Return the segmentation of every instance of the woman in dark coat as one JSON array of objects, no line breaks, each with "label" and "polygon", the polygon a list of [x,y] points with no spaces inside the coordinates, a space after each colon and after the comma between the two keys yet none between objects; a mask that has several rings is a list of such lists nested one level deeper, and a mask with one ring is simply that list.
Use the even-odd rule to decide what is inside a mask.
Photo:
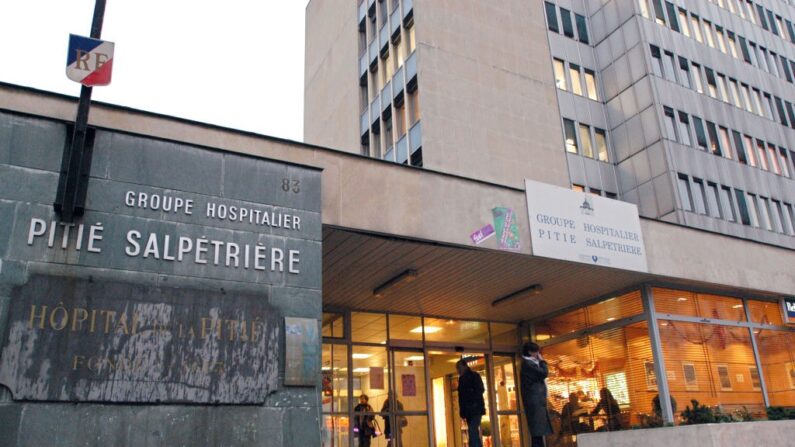
[{"label": "woman in dark coat", "polygon": [[544,447],[543,437],[553,434],[552,428],[547,408],[547,389],[545,381],[548,374],[548,367],[541,355],[537,344],[530,342],[524,344],[522,348],[521,385],[521,395],[525,413],[532,441],[532,447]]},{"label": "woman in dark coat", "polygon": [[600,391],[600,401],[590,414],[597,415],[600,411],[604,411],[607,417],[607,422],[605,427],[598,429],[601,431],[605,430],[610,431],[621,430],[620,408],[618,403],[608,388],[602,388]]}]

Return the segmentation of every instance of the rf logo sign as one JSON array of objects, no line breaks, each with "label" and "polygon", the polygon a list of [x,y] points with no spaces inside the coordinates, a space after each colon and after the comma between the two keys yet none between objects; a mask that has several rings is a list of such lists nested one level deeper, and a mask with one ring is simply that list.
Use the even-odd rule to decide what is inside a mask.
[{"label": "rf logo sign", "polygon": [[795,323],[795,298],[789,297],[784,299],[784,310],[786,315],[787,323],[791,324]]},{"label": "rf logo sign", "polygon": [[72,80],[88,87],[108,85],[111,81],[114,47],[114,43],[97,39],[89,38],[70,34],[66,71],[67,77]]}]

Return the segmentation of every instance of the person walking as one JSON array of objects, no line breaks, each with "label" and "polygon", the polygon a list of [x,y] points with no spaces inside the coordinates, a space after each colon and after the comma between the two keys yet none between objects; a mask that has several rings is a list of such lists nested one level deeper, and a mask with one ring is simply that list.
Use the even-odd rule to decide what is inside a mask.
[{"label": "person walking", "polygon": [[471,369],[465,360],[461,359],[456,364],[456,368],[459,375],[458,388],[458,393],[459,413],[460,417],[466,421],[468,434],[468,447],[482,447],[480,432],[481,419],[485,413],[485,405],[483,394],[485,389],[480,375]]},{"label": "person walking", "polygon": [[359,403],[354,409],[355,416],[354,423],[354,429],[355,435],[358,440],[358,447],[371,447],[371,437],[375,434],[373,408],[368,404],[369,399],[367,395],[361,394],[359,398]]},{"label": "person walking", "polygon": [[[403,447],[402,434],[403,430],[408,424],[408,420],[406,416],[394,414],[389,415],[391,402],[394,396],[393,392],[389,390],[387,399],[384,402],[381,409],[381,413],[387,413],[387,415],[382,417],[384,420],[384,434],[387,440],[387,447]],[[401,413],[404,411],[404,407],[401,401],[395,398],[395,412]],[[393,431],[392,420],[396,420],[396,430]]]},{"label": "person walking", "polygon": [[541,355],[539,346],[531,342],[523,344],[521,352],[522,359],[521,374],[521,395],[529,431],[531,435],[531,447],[544,447],[544,437],[552,434],[553,432],[547,408],[547,387],[545,381],[548,375],[548,368],[547,363]]}]

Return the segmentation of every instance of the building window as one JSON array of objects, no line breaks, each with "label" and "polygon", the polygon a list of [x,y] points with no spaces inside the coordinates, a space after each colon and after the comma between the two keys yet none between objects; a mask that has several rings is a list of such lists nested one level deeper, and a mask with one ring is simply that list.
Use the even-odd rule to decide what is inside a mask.
[{"label": "building window", "polygon": [[594,100],[598,100],[597,88],[595,80],[595,75],[594,71],[588,69],[584,69],[584,75],[585,81],[586,91],[588,98]]},{"label": "building window", "polygon": [[685,112],[678,112],[679,120],[679,130],[678,135],[681,143],[688,146],[692,146],[692,142],[690,134],[690,126],[688,116]]},{"label": "building window", "polygon": [[702,120],[696,116],[692,116],[693,121],[696,135],[696,139],[699,150],[708,151],[708,144],[707,139]]},{"label": "building window", "polygon": [[716,128],[715,124],[709,121],[706,121],[707,129],[709,134],[710,140],[710,151],[713,155],[722,156],[722,151],[719,142]]},{"label": "building window", "polygon": [[676,9],[674,5],[670,1],[666,1],[666,8],[668,16],[670,28],[674,31],[679,32],[680,30],[676,15]]},{"label": "building window", "polygon": [[563,118],[564,128],[565,148],[567,152],[576,154],[578,153],[578,149],[576,133],[574,122],[571,120]]},{"label": "building window", "polygon": [[745,146],[744,148],[742,137],[740,133],[736,131],[732,131],[732,135],[734,140],[735,149],[737,153],[737,157],[739,162],[743,164],[747,164],[747,160],[746,151]]},{"label": "building window", "polygon": [[655,14],[655,20],[658,24],[665,25],[666,23],[665,16],[661,0],[652,0],[652,2]]},{"label": "building window", "polygon": [[769,169],[768,163],[765,154],[765,145],[763,141],[756,139],[756,145],[757,153],[760,166],[763,170],[768,171]]},{"label": "building window", "polygon": [[680,200],[682,204],[682,208],[686,211],[693,211],[694,207],[692,194],[689,182],[687,176],[683,174],[678,174],[678,185]]},{"label": "building window", "polygon": [[747,203],[744,191],[737,189],[734,190],[739,211],[741,223],[745,225],[751,225],[751,220]]},{"label": "building window", "polygon": [[756,195],[748,193],[747,195],[748,199],[747,202],[748,212],[750,220],[751,225],[755,227],[760,227],[759,221],[758,206],[757,199]]},{"label": "building window", "polygon": [[607,141],[606,140],[606,131],[602,129],[596,128],[594,130],[596,143],[597,155],[599,161],[607,162],[609,161]]},{"label": "building window", "polygon": [[716,81],[713,70],[705,66],[705,71],[708,90],[708,95],[714,98],[717,98],[717,86]]},{"label": "building window", "polygon": [[756,167],[757,165],[754,143],[752,138],[748,135],[744,135],[745,148],[747,149],[748,161],[751,166]]},{"label": "building window", "polygon": [[664,63],[664,72],[665,78],[672,82],[676,82],[675,70],[674,63],[674,54],[668,51],[663,52],[665,55],[663,59]]},{"label": "building window", "polygon": [[702,36],[700,22],[698,16],[691,14],[690,18],[691,28],[693,32],[693,35],[699,43],[703,43],[703,38]]},{"label": "building window", "polygon": [[663,77],[663,68],[660,49],[659,47],[652,45],[650,47],[652,58],[652,65],[653,73],[659,77]]},{"label": "building window", "polygon": [[770,143],[768,143],[767,147],[768,151],[767,153],[770,164],[774,173],[781,175],[781,170],[779,164],[777,155],[776,146]]},{"label": "building window", "polygon": [[723,155],[728,159],[733,159],[730,138],[728,129],[724,127],[720,127],[719,130],[720,138],[722,146]]},{"label": "building window", "polygon": [[786,226],[788,234],[795,235],[795,212],[792,205],[787,203],[782,203],[782,211],[785,217],[784,220],[788,221]]},{"label": "building window", "polygon": [[548,29],[556,33],[559,33],[559,28],[556,11],[556,8],[554,4],[545,1],[545,8],[547,20]]},{"label": "building window", "polygon": [[582,150],[582,155],[587,156],[585,157],[593,158],[593,150],[591,138],[590,133],[590,126],[583,124],[579,124],[580,138],[580,142]]},{"label": "building window", "polygon": [[790,178],[790,173],[789,169],[788,164],[787,150],[783,147],[779,147],[780,166],[783,175]]},{"label": "building window", "polygon": [[666,131],[669,138],[674,141],[678,141],[676,133],[676,125],[675,121],[674,112],[670,107],[664,107],[664,119]]},{"label": "building window", "polygon": [[697,92],[699,93],[703,93],[703,85],[701,77],[701,66],[695,63],[692,63],[692,69],[693,83]]},{"label": "building window", "polygon": [[736,222],[737,218],[732,195],[730,187],[722,186],[720,190],[721,198],[721,208],[723,211],[723,217],[727,220],[731,222]]},{"label": "building window", "polygon": [[567,89],[565,73],[565,66],[563,61],[558,59],[553,59],[553,63],[554,71],[556,86],[560,89],[565,91]]},{"label": "building window", "polygon": [[720,203],[720,197],[717,184],[708,181],[707,186],[707,207],[710,215],[717,218],[723,218],[724,214],[721,208]]},{"label": "building window", "polygon": [[589,44],[589,39],[587,29],[586,19],[583,15],[575,14],[576,23],[577,27],[579,41],[585,44]]},{"label": "building window", "polygon": [[585,192],[585,188],[583,185],[573,184],[572,186],[572,190],[574,191],[581,192]]},{"label": "building window", "polygon": [[693,178],[694,189],[693,196],[695,204],[695,210],[700,214],[708,215],[706,192],[704,186],[703,180],[697,178]]},{"label": "building window", "polygon": [[689,68],[689,62],[684,57],[679,57],[679,80],[681,84],[687,88],[692,88],[690,79]]},{"label": "building window", "polygon": [[685,36],[690,37],[691,35],[689,29],[688,22],[687,13],[683,8],[679,8],[678,12],[679,18],[679,23],[682,32]]},{"label": "building window", "polygon": [[578,95],[582,96],[582,86],[580,76],[580,68],[578,65],[569,63],[569,75],[571,83],[572,92]]},{"label": "building window", "polygon": [[574,32],[572,20],[571,16],[571,12],[567,9],[563,8],[560,8],[561,19],[563,30],[564,35],[568,37],[573,38],[574,36]]},{"label": "building window", "polygon": [[777,200],[771,198],[771,206],[772,208],[771,213],[775,221],[776,225],[776,231],[783,234],[789,234],[789,223],[787,218],[783,210],[781,203]]},{"label": "building window", "polygon": [[769,201],[767,198],[759,196],[759,212],[761,219],[761,227],[769,230],[773,230]]}]

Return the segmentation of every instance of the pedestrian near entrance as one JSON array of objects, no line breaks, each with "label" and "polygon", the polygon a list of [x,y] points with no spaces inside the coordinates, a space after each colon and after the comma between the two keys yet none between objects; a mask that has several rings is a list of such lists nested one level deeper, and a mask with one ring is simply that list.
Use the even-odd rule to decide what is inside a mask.
[{"label": "pedestrian near entrance", "polygon": [[371,439],[375,433],[375,418],[373,414],[373,408],[368,404],[369,399],[367,395],[363,394],[359,398],[359,403],[354,409],[355,416],[354,423],[354,430],[356,438],[359,440],[358,447],[370,447],[371,443]]},{"label": "pedestrian near entrance", "polygon": [[458,393],[459,413],[460,417],[466,421],[468,434],[468,447],[482,447],[480,432],[480,428],[482,416],[485,415],[485,405],[483,394],[485,389],[480,375],[471,369],[465,360],[461,359],[456,364],[456,368],[459,375],[458,388]]},{"label": "pedestrian near entrance", "polygon": [[529,342],[522,346],[521,354],[522,358],[521,375],[521,395],[529,431],[531,435],[531,447],[544,447],[544,437],[552,434],[553,432],[547,408],[547,387],[545,381],[548,375],[548,367],[540,352],[539,345]]}]

